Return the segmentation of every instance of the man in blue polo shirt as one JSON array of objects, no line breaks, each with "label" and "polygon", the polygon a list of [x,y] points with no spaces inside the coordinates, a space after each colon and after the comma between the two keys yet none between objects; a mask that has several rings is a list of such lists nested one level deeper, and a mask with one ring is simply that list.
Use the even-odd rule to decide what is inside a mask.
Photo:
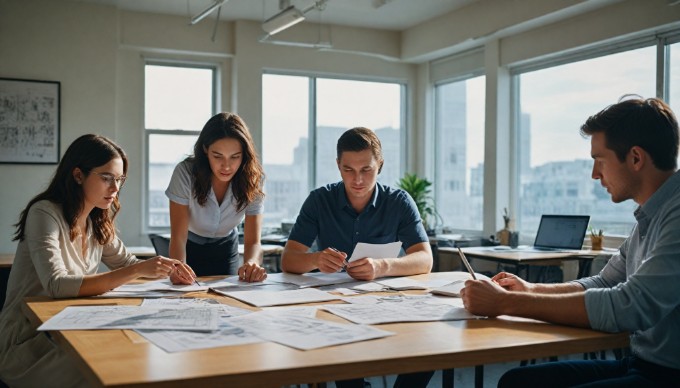
[{"label": "man in blue polo shirt", "polygon": [[[387,276],[404,276],[430,272],[433,260],[429,241],[414,201],[404,190],[391,188],[376,181],[384,162],[380,141],[372,130],[361,127],[347,130],[339,139],[337,145],[337,164],[343,181],[321,187],[311,192],[302,207],[282,254],[282,269],[286,272],[302,274],[316,269],[325,273],[334,273],[345,267],[348,274],[357,280],[370,280]],[[379,259],[367,257],[346,264],[344,259],[350,256],[358,242],[373,243],[389,243],[401,240],[406,254],[398,258]],[[421,372],[398,376],[394,387],[425,387],[434,372]],[[364,387],[363,379],[335,381],[339,388]],[[316,239],[319,251],[307,252]]]},{"label": "man in blue polo shirt", "polygon": [[[432,266],[432,252],[416,206],[412,198],[404,190],[396,189],[376,182],[384,162],[380,141],[373,131],[359,127],[346,131],[339,139],[337,145],[337,163],[343,181],[324,186],[312,191],[301,208],[300,213],[292,230],[282,256],[282,267],[285,272],[304,273],[317,269],[322,272],[335,273],[346,265],[346,272],[355,279],[368,280],[388,276],[401,276],[428,273]],[[345,264],[345,258],[351,256],[357,242],[374,243],[388,243],[400,240],[407,255],[399,258],[377,259],[368,257]],[[307,252],[316,238],[319,252]]]}]

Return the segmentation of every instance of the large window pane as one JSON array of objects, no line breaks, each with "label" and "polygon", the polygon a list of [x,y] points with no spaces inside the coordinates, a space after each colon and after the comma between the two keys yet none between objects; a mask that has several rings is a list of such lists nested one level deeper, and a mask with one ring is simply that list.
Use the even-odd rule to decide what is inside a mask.
[{"label": "large window pane", "polygon": [[435,190],[438,212],[441,216],[446,227],[458,229],[482,230],[484,139],[485,77],[481,76],[471,79],[439,85],[435,87],[436,163]]},{"label": "large window pane", "polygon": [[147,65],[145,71],[145,128],[150,129],[167,129],[200,130],[207,119],[212,116],[213,108],[213,76],[214,70],[209,68],[193,68],[173,66]]},{"label": "large window pane", "polygon": [[263,110],[262,125],[263,151],[262,158],[266,175],[265,186],[266,195],[264,221],[266,226],[278,226],[282,221],[294,222],[301,206],[309,191],[308,177],[309,87],[310,80],[306,77],[265,74],[263,78]]},{"label": "large window pane", "polygon": [[198,136],[178,136],[159,134],[149,134],[149,141],[148,194],[148,218],[150,227],[170,227],[169,212],[169,201],[165,195],[172,173],[177,163],[178,163],[193,153],[193,148]]},{"label": "large window pane", "polygon": [[153,229],[169,227],[169,202],[164,193],[167,187],[176,164],[193,153],[193,146],[205,122],[214,114],[214,88],[215,70],[211,68],[171,66],[148,64],[145,67],[145,120],[148,162],[146,174],[147,188],[147,226]]},{"label": "large window pane", "polygon": [[[325,184],[340,181],[340,175],[335,161],[337,140],[344,131],[353,127],[362,126],[375,130],[382,143],[385,165],[379,178],[381,182],[394,186],[399,178],[401,169],[401,106],[403,85],[398,84],[270,74],[264,74],[263,79],[263,161],[266,174],[265,189],[267,197],[265,205],[265,225],[272,228],[280,227],[281,222],[294,222],[310,190]],[[314,107],[315,111],[310,111],[310,105]]]},{"label": "large window pane", "polygon": [[599,182],[591,179],[592,160],[590,156],[590,139],[579,136],[579,128],[589,116],[614,103],[624,94],[638,94],[644,97],[653,97],[655,93],[655,47],[647,47],[523,74],[519,76],[520,88],[520,105],[518,165],[519,179],[519,214],[517,218],[519,229],[523,236],[534,235],[542,214],[591,214],[591,225],[610,234],[628,235],[634,222],[633,211],[636,205],[631,199],[620,204],[613,204],[608,193],[601,186]]},{"label": "large window pane", "polygon": [[374,130],[381,142],[384,159],[384,166],[378,178],[380,182],[395,187],[400,177],[401,111],[401,84],[319,78],[317,82],[316,117],[316,165],[315,184],[318,186],[339,181],[340,177],[336,162],[337,153],[336,149],[337,141],[342,133],[353,127],[365,127]]},{"label": "large window pane", "polygon": [[670,75],[669,90],[669,104],[676,116],[680,115],[680,42],[669,46],[670,53],[669,70]]}]

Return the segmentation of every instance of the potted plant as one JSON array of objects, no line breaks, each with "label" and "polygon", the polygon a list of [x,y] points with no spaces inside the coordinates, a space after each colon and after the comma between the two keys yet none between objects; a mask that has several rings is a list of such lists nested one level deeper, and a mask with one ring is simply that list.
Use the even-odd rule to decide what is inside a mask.
[{"label": "potted plant", "polygon": [[[427,179],[418,177],[417,174],[410,174],[406,173],[405,176],[398,181],[397,185],[411,196],[415,202],[424,226],[429,236],[430,235],[434,235],[434,227],[438,216],[431,193],[430,186],[433,184]],[[430,223],[430,219],[434,219],[434,222]]]}]

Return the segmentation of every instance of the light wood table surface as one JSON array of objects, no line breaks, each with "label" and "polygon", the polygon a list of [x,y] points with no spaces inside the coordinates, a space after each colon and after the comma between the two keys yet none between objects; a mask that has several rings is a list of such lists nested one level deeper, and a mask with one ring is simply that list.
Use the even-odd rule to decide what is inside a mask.
[{"label": "light wood table surface", "polygon": [[[629,342],[627,333],[611,334],[517,318],[502,317],[496,319],[438,322],[408,323],[376,325],[381,329],[393,331],[396,335],[380,339],[305,351],[298,350],[274,343],[263,343],[175,353],[167,353],[128,330],[67,331],[53,332],[53,338],[78,360],[85,374],[95,385],[110,386],[157,386],[170,387],[193,386],[276,387],[285,385],[463,367],[627,347]],[[90,304],[140,304],[140,299],[104,299],[88,298],[57,300],[42,298],[28,298],[24,306],[25,313],[34,325],[38,325],[68,306]],[[201,293],[194,296],[216,298],[227,304],[254,309],[232,299],[211,294]],[[413,277],[417,279],[451,277],[452,273],[434,273]],[[341,322],[345,320],[320,310],[316,317]]]}]

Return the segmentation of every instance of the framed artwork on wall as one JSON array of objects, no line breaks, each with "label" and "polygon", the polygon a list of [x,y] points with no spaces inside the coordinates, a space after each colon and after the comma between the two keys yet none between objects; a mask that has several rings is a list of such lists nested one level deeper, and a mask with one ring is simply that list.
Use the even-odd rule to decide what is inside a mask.
[{"label": "framed artwork on wall", "polygon": [[60,156],[60,82],[3,78],[0,78],[0,163],[29,164],[58,164]]}]

